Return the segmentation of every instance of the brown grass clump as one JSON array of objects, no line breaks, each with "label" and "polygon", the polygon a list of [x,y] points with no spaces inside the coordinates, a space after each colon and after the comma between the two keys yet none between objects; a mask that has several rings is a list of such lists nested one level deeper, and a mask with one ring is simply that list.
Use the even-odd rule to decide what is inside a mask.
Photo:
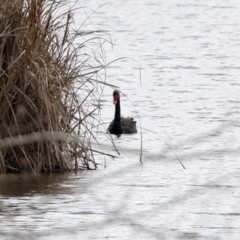
[{"label": "brown grass clump", "polygon": [[[25,171],[44,172],[62,171],[83,168],[96,168],[93,158],[90,143],[94,119],[92,115],[98,107],[95,95],[96,79],[98,72],[103,66],[98,59],[91,58],[84,49],[87,44],[86,36],[92,32],[83,32],[71,30],[72,17],[71,10],[61,14],[59,9],[64,9],[64,1],[33,0],[0,0],[0,139],[0,173]],[[76,45],[75,40],[84,37],[84,43]],[[81,137],[81,141],[76,140],[76,136]],[[68,141],[74,137],[74,141]]]}]

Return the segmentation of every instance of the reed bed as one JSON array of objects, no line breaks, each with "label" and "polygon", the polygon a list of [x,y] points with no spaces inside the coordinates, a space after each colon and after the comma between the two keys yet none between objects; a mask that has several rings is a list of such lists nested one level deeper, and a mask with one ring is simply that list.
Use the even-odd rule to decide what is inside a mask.
[{"label": "reed bed", "polygon": [[[0,139],[0,173],[19,172],[25,171],[36,172],[48,172],[96,168],[91,141],[94,136],[93,131],[96,127],[99,108],[98,99],[99,99],[98,86],[105,83],[99,79],[99,73],[104,67],[104,62],[91,47],[93,40],[100,40],[94,36],[94,32],[74,29],[73,9],[62,11],[66,8],[66,1],[60,0],[0,0]],[[98,48],[103,53],[102,45],[100,42]],[[89,48],[93,55],[89,55]]]}]

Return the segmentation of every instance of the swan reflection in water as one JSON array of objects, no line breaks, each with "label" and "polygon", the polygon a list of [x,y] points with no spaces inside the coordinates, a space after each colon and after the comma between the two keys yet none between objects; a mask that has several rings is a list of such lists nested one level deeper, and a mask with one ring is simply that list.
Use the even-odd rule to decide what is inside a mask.
[{"label": "swan reflection in water", "polygon": [[118,136],[122,134],[130,134],[137,133],[136,122],[133,118],[128,117],[128,118],[121,117],[120,100],[120,93],[118,90],[114,90],[113,95],[113,102],[115,105],[115,115],[113,120],[110,124],[108,128],[108,131],[112,134],[114,134]]}]

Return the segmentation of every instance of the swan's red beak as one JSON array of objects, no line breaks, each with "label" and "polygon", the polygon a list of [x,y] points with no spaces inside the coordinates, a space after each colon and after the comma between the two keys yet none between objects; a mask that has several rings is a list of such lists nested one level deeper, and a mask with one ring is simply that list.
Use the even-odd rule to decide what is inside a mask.
[{"label": "swan's red beak", "polygon": [[117,104],[118,98],[119,96],[118,95],[114,95],[113,97],[114,99],[113,100],[113,104]]}]

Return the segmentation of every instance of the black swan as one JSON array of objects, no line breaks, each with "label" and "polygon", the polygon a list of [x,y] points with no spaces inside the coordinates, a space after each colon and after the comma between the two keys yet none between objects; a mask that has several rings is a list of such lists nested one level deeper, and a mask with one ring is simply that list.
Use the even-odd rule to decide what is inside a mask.
[{"label": "black swan", "polygon": [[108,131],[112,134],[118,135],[123,134],[130,134],[137,133],[136,122],[133,118],[127,118],[121,117],[120,104],[120,93],[118,90],[114,90],[113,95],[113,102],[115,105],[115,114],[114,119],[111,123],[108,128]]}]

